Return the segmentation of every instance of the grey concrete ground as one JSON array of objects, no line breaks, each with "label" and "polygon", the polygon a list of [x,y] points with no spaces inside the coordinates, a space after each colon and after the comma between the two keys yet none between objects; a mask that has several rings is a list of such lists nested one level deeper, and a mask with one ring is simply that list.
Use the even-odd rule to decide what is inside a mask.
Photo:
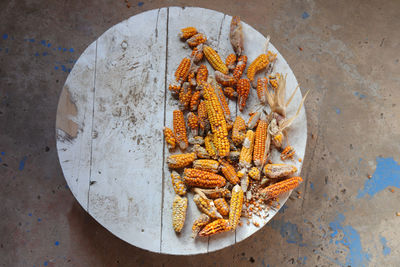
[{"label": "grey concrete ground", "polygon": [[[400,103],[400,1],[216,1],[129,1],[130,9],[123,0],[80,1],[15,0],[0,2],[0,258],[1,266],[254,266],[400,266],[400,217],[395,214],[400,211]],[[90,43],[115,24],[131,16],[149,9],[173,5],[205,7],[232,15],[237,15],[262,33],[271,35],[272,41],[291,66],[303,90],[313,89],[306,104],[309,137],[302,175],[306,180],[299,189],[301,198],[289,200],[282,211],[262,230],[239,244],[208,255],[180,257],[154,254],[134,247],[116,238],[96,222],[80,207],[67,187],[58,161],[55,145],[55,120],[58,97],[73,63]]]}]

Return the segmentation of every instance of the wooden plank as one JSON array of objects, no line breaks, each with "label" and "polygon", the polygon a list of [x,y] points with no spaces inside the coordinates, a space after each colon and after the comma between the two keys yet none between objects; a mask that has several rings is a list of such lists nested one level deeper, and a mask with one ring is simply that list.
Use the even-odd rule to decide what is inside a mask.
[{"label": "wooden plank", "polygon": [[163,142],[162,132],[164,113],[164,93],[165,53],[167,9],[160,9],[139,14],[111,28],[98,39],[96,68],[94,117],[93,128],[95,135],[93,142],[91,185],[89,191],[89,213],[111,232],[127,242],[142,248],[158,252],[160,248],[162,186]]},{"label": "wooden plank", "polygon": [[87,211],[90,168],[91,134],[93,107],[94,80],[95,70],[96,42],[93,42],[81,55],[67,79],[60,96],[57,113],[56,127],[57,141],[57,149],[62,169],[68,185],[75,197],[83,208]]}]

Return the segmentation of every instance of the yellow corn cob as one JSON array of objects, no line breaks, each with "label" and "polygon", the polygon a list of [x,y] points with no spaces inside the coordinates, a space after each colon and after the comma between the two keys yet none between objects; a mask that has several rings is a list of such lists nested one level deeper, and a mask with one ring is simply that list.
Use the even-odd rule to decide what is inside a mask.
[{"label": "yellow corn cob", "polygon": [[293,157],[295,153],[295,151],[293,147],[289,146],[287,146],[282,152],[280,157],[281,157],[282,160],[287,160],[285,159],[293,158]]},{"label": "yellow corn cob", "polygon": [[203,49],[204,53],[205,56],[210,64],[214,69],[219,71],[224,74],[228,74],[228,68],[221,59],[217,52],[212,48],[209,46],[205,45]]},{"label": "yellow corn cob", "polygon": [[287,164],[267,164],[264,168],[264,174],[269,178],[274,179],[286,177],[295,173],[296,171],[297,173],[297,169],[295,166]]},{"label": "yellow corn cob", "polygon": [[259,120],[261,116],[261,112],[256,112],[252,114],[251,115],[248,122],[247,127],[247,128],[252,129],[254,129],[258,124]]},{"label": "yellow corn cob", "polygon": [[199,158],[208,159],[210,158],[210,156],[206,149],[198,144],[195,144],[192,149],[193,152],[197,154],[195,155]]},{"label": "yellow corn cob", "polygon": [[185,183],[189,186],[193,187],[210,188],[220,187],[225,186],[226,182],[225,178],[217,174],[209,172],[191,168],[186,168],[184,171],[184,177]]},{"label": "yellow corn cob", "polygon": [[183,180],[180,175],[176,171],[172,171],[171,173],[171,177],[172,183],[174,190],[177,195],[183,196],[186,194],[187,190],[186,185],[185,185]]},{"label": "yellow corn cob", "polygon": [[181,150],[185,150],[188,146],[188,142],[184,117],[182,111],[178,110],[174,110],[173,113],[173,127],[175,135],[175,137],[179,146]]},{"label": "yellow corn cob", "polygon": [[192,48],[204,43],[207,41],[207,37],[203,34],[201,33],[197,33],[186,41],[189,46],[192,47]]},{"label": "yellow corn cob", "polygon": [[243,168],[237,172],[237,174],[240,180],[241,179],[246,175],[247,175],[247,168]]},{"label": "yellow corn cob", "polygon": [[196,145],[194,144],[203,145],[204,143],[204,138],[200,136],[195,136],[190,138],[189,139],[189,144]]},{"label": "yellow corn cob", "polygon": [[188,201],[186,197],[181,197],[178,195],[176,195],[173,201],[172,216],[172,222],[175,232],[179,233],[182,229],[184,225],[186,217],[187,204],[187,200]]},{"label": "yellow corn cob", "polygon": [[218,219],[208,224],[200,231],[198,235],[203,237],[208,236],[214,235],[215,234],[225,232],[230,230],[231,228],[229,224],[228,220],[222,219]]},{"label": "yellow corn cob", "polygon": [[267,134],[268,125],[267,121],[262,119],[258,124],[255,134],[254,149],[253,156],[253,160],[256,167],[263,167],[266,162],[269,153],[266,149],[270,150],[268,145],[268,149],[266,146]]},{"label": "yellow corn cob", "polygon": [[243,146],[242,147],[239,161],[239,165],[243,167],[249,168],[251,167],[252,157],[253,152],[255,135],[253,131],[252,130],[248,130],[246,134],[246,136],[243,142]]},{"label": "yellow corn cob", "polygon": [[194,221],[192,228],[192,238],[195,238],[198,234],[202,228],[210,222],[210,217],[207,215],[203,213]]},{"label": "yellow corn cob", "polygon": [[232,184],[234,185],[238,183],[239,181],[239,179],[236,172],[234,167],[226,161],[224,160],[220,160],[221,167],[221,171],[226,179]]},{"label": "yellow corn cob", "polygon": [[200,135],[204,135],[209,129],[210,125],[209,124],[207,110],[205,101],[201,101],[199,104],[198,109],[198,117],[199,121]]},{"label": "yellow corn cob", "polygon": [[214,199],[221,198],[229,198],[231,197],[231,193],[228,189],[224,188],[206,189],[195,188],[195,192],[201,195],[205,195],[208,198]]},{"label": "yellow corn cob", "polygon": [[164,127],[164,132],[165,140],[167,144],[168,149],[172,150],[173,149],[176,147],[176,139],[173,132],[170,128],[166,127]]},{"label": "yellow corn cob", "polygon": [[221,214],[218,212],[213,201],[204,197],[200,196],[199,194],[195,194],[193,198],[193,200],[199,209],[200,211],[204,213],[210,217],[215,219],[220,218],[222,218]]},{"label": "yellow corn cob", "polygon": [[224,74],[219,71],[215,71],[215,73],[214,73],[216,81],[223,86],[227,86],[231,87],[236,85],[237,81],[233,76],[228,75]]},{"label": "yellow corn cob", "polygon": [[215,158],[216,158],[217,154],[217,150],[214,144],[213,143],[213,135],[209,134],[205,137],[204,142],[205,140],[205,148],[208,153],[210,157]]},{"label": "yellow corn cob", "polygon": [[233,54],[229,54],[226,59],[225,63],[229,70],[234,70],[236,61],[237,57],[236,59],[236,54],[231,53]]},{"label": "yellow corn cob", "polygon": [[243,44],[244,42],[242,26],[242,24],[239,16],[233,16],[231,21],[230,28],[230,33],[229,35],[231,44],[235,52],[238,56],[242,55],[244,48]]},{"label": "yellow corn cob", "polygon": [[239,57],[238,62],[233,72],[233,77],[237,80],[239,80],[241,77],[246,67],[247,61],[247,56],[245,55],[243,55]]},{"label": "yellow corn cob", "polygon": [[221,87],[218,85],[216,85],[216,94],[218,98],[220,104],[223,110],[223,111],[227,124],[232,124],[231,121],[231,115],[228,103],[223,92]]},{"label": "yellow corn cob", "polygon": [[198,159],[200,160],[195,160],[193,163],[193,167],[200,170],[207,171],[211,172],[216,173],[218,172],[219,164],[219,162],[215,160],[207,159]]},{"label": "yellow corn cob", "polygon": [[229,219],[229,223],[232,228],[232,230],[236,229],[238,223],[241,215],[244,197],[244,194],[242,189],[240,185],[235,185],[233,189],[232,190],[232,195],[230,205]]},{"label": "yellow corn cob", "polygon": [[189,112],[187,116],[187,123],[189,128],[190,128],[192,136],[197,136],[198,132],[199,122],[198,123],[198,118],[193,112]]},{"label": "yellow corn cob", "polygon": [[224,198],[219,198],[214,200],[214,203],[217,210],[222,216],[227,216],[229,213],[229,206],[225,200]]},{"label": "yellow corn cob", "polygon": [[167,163],[170,169],[177,169],[185,167],[191,164],[196,158],[196,154],[194,153],[187,153],[183,154],[178,154],[170,155],[167,159]]},{"label": "yellow corn cob", "polygon": [[188,27],[181,29],[181,31],[179,37],[183,39],[187,39],[193,36],[198,32],[196,28],[194,27]]},{"label": "yellow corn cob", "polygon": [[272,88],[275,90],[278,88],[278,82],[280,75],[279,73],[275,73],[277,74],[269,75],[269,82]]},{"label": "yellow corn cob", "polygon": [[239,79],[237,83],[238,102],[240,111],[243,111],[244,107],[245,107],[246,103],[250,90],[250,83],[248,79]]},{"label": "yellow corn cob", "polygon": [[277,183],[271,185],[261,190],[260,193],[262,194],[265,199],[269,199],[278,197],[281,194],[287,192],[295,188],[302,182],[302,178],[300,177],[294,177],[287,179]]},{"label": "yellow corn cob", "polygon": [[175,78],[177,82],[182,83],[187,79],[191,65],[191,60],[188,58],[183,58],[177,69],[175,73]]},{"label": "yellow corn cob", "polygon": [[193,93],[190,101],[190,110],[193,111],[197,110],[198,106],[200,102],[201,91],[197,91]]},{"label": "yellow corn cob", "polygon": [[250,81],[253,81],[254,79],[255,74],[259,71],[267,67],[270,61],[269,62],[269,58],[267,54],[261,54],[250,64],[247,70],[247,76]]},{"label": "yellow corn cob", "polygon": [[223,90],[223,91],[225,95],[226,96],[231,99],[235,99],[237,96],[237,92],[231,87],[225,87]]},{"label": "yellow corn cob", "polygon": [[198,85],[202,83],[200,82],[206,82],[208,78],[208,70],[206,66],[206,65],[201,64],[203,65],[200,65],[197,71],[196,81]]},{"label": "yellow corn cob", "polygon": [[261,103],[265,104],[267,101],[267,97],[266,90],[268,90],[268,79],[265,77],[261,78],[258,78],[257,81],[257,95]]},{"label": "yellow corn cob", "polygon": [[245,134],[246,128],[245,122],[241,116],[237,116],[233,125],[232,134],[232,139],[233,143],[237,146],[241,144],[245,138]]},{"label": "yellow corn cob", "polygon": [[256,180],[260,180],[260,170],[258,168],[254,167],[250,169],[248,174],[252,179]]},{"label": "yellow corn cob", "polygon": [[171,84],[170,84],[168,88],[171,93],[174,97],[178,96],[181,88],[181,84],[176,82],[175,82]]},{"label": "yellow corn cob", "polygon": [[188,110],[189,108],[192,95],[192,91],[189,83],[187,82],[183,83],[183,84],[179,94],[179,99],[180,103],[179,104],[179,108],[182,110]]},{"label": "yellow corn cob", "polygon": [[193,62],[197,64],[198,63],[202,60],[204,55],[203,48],[203,44],[199,44],[201,45],[196,46],[193,50],[191,54],[191,58],[193,59]]}]

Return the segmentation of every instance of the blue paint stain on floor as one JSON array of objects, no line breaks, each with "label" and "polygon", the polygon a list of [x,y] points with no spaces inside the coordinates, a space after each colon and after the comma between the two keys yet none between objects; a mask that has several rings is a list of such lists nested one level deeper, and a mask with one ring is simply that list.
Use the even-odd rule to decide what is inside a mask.
[{"label": "blue paint stain on floor", "polygon": [[336,240],[334,244],[338,245],[340,244],[349,250],[346,257],[346,262],[341,264],[345,266],[365,266],[369,264],[370,258],[369,254],[363,250],[361,242],[360,236],[356,229],[349,225],[342,225],[345,220],[345,216],[343,214],[339,213],[333,221],[329,223],[329,227],[332,229],[333,233],[331,234],[331,238],[335,238],[340,230],[343,234],[343,238],[340,240]]},{"label": "blue paint stain on floor", "polygon": [[8,34],[3,34],[2,39],[3,37],[3,41],[4,40],[8,39]]},{"label": "blue paint stain on floor", "polygon": [[362,99],[366,98],[366,95],[364,94],[362,94],[358,92],[354,92],[354,95],[360,97],[358,98]]},{"label": "blue paint stain on floor", "polygon": [[19,169],[21,172],[24,168],[27,157],[26,156],[20,161],[19,165]]},{"label": "blue paint stain on floor", "polygon": [[48,266],[48,262],[46,260],[43,265],[46,266]]},{"label": "blue paint stain on floor", "polygon": [[71,48],[70,47],[69,52],[73,53],[71,52],[74,52],[74,50],[75,49]]},{"label": "blue paint stain on floor", "polygon": [[29,215],[31,218],[32,214],[33,213],[28,213],[28,217]]},{"label": "blue paint stain on floor", "polygon": [[283,220],[277,220],[273,219],[269,224],[273,229],[278,230],[279,230],[281,236],[285,239],[287,243],[294,244],[296,244],[300,246],[305,246],[307,245],[303,243],[303,238],[301,233],[299,232],[298,227],[297,225],[290,222],[286,222],[282,219]]},{"label": "blue paint stain on floor", "polygon": [[139,2],[138,5],[140,7],[144,5],[144,2]]},{"label": "blue paint stain on floor", "polygon": [[302,15],[302,19],[307,19],[310,15],[305,11],[304,11]]},{"label": "blue paint stain on floor", "polygon": [[337,114],[341,114],[341,110],[339,108],[335,108],[335,110]]},{"label": "blue paint stain on floor", "polygon": [[40,222],[43,220],[40,218],[38,218],[37,221]]},{"label": "blue paint stain on floor", "polygon": [[371,198],[376,194],[381,191],[389,187],[396,187],[400,188],[400,165],[392,158],[387,158],[377,157],[376,160],[377,164],[376,165],[376,169],[374,173],[370,179],[366,180],[364,184],[364,188],[358,192],[357,198],[362,198],[368,194]]},{"label": "blue paint stain on floor", "polygon": [[1,155],[5,155],[5,152],[1,152]]},{"label": "blue paint stain on floor", "polygon": [[387,242],[386,238],[381,236],[380,239],[380,241],[383,247],[383,251],[382,252],[384,256],[386,256],[390,254],[391,252],[391,248],[387,246]]},{"label": "blue paint stain on floor", "polygon": [[2,162],[2,158],[0,156],[0,162]]},{"label": "blue paint stain on floor", "polygon": [[55,241],[54,245],[57,246],[59,245],[59,241]]},{"label": "blue paint stain on floor", "polygon": [[310,183],[310,187],[313,191],[314,189],[314,185],[311,181]]}]

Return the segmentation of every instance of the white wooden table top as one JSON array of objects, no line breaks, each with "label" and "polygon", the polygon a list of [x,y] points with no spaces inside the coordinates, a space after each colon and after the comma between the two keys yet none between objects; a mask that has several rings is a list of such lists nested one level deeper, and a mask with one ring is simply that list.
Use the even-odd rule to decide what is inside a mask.
[{"label": "white wooden table top", "polygon": [[[183,57],[190,55],[190,50],[177,36],[182,27],[195,26],[208,37],[210,44],[218,50],[222,58],[233,52],[229,40],[229,28],[231,17],[215,11],[199,8],[168,7],[141,13],[112,27],[89,46],[80,57],[68,77],[61,94],[58,107],[56,125],[58,154],[64,175],[73,194],[83,208],[110,232],[131,244],[150,251],[171,254],[197,254],[218,250],[241,241],[260,229],[245,223],[234,232],[225,233],[207,238],[193,240],[190,236],[192,222],[200,214],[192,199],[193,195],[189,193],[189,200],[186,223],[180,235],[176,235],[172,227],[172,201],[174,194],[170,179],[170,172],[165,162],[169,152],[164,143],[162,130],[164,126],[172,127],[172,111],[177,108],[177,101],[171,98],[167,88],[176,68]],[[303,107],[300,114],[289,130],[289,141],[300,158],[304,157],[307,135],[306,115]],[[266,38],[244,22],[245,52],[250,62],[262,52]],[[275,71],[287,74],[287,98],[297,86],[296,78],[285,60],[270,43],[269,49],[278,54]],[[258,102],[255,90],[251,90],[247,105],[242,116],[247,120],[249,112],[254,111]],[[294,115],[302,96],[299,90],[288,109],[288,117]],[[239,112],[235,102],[230,101],[230,107],[234,117]],[[278,151],[273,151],[272,158],[274,163],[280,162]],[[280,207],[285,203],[289,194],[280,197]],[[277,211],[270,210],[268,220],[272,218]],[[302,163],[295,161],[296,165],[300,174]],[[208,66],[209,72],[213,73],[212,68]],[[260,220],[261,226],[266,223]]]}]

